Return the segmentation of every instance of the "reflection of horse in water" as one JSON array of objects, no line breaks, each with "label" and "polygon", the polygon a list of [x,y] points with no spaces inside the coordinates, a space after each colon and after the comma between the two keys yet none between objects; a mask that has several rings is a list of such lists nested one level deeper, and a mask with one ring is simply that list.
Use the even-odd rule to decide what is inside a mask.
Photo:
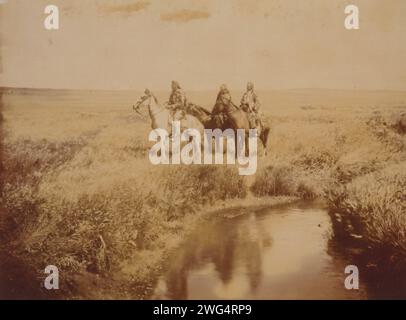
[{"label": "reflection of horse in water", "polygon": [[[223,131],[227,129],[233,129],[234,131],[238,129],[244,129],[247,134],[250,127],[248,118],[247,113],[240,109],[236,108],[226,114],[223,121],[219,121],[218,115],[214,115],[204,108],[200,106],[193,104],[189,104],[186,110],[187,114],[189,114],[197,118],[203,125],[205,129],[214,129],[218,128]],[[267,155],[267,147],[268,139],[270,131],[270,127],[266,123],[259,128],[255,128],[258,130],[258,136],[262,143],[264,148],[264,154]]]},{"label": "reflection of horse in water", "polygon": [[272,240],[267,232],[257,221],[255,213],[246,220],[235,227],[236,221],[232,219],[223,221],[209,221],[202,223],[196,232],[190,236],[183,247],[172,255],[166,271],[158,282],[153,298],[186,299],[195,297],[189,295],[191,276],[195,271],[201,269],[205,270],[208,266],[213,267],[218,278],[210,281],[201,288],[201,298],[210,295],[212,290],[234,286],[238,280],[238,272],[242,268],[247,277],[249,288],[241,288],[225,298],[243,298],[247,295],[255,294],[261,283],[263,275],[263,261],[262,252],[264,247],[272,246]]},{"label": "reflection of horse in water", "polygon": [[138,113],[141,106],[147,107],[149,112],[149,116],[151,121],[151,126],[153,130],[158,129],[165,129],[170,135],[172,131],[172,126],[171,122],[174,120],[180,121],[181,127],[182,130],[191,128],[196,129],[200,132],[203,132],[203,126],[197,118],[192,115],[181,116],[180,111],[172,115],[170,110],[162,106],[158,103],[158,99],[151,93],[148,90],[147,93],[141,97],[137,103],[132,108]]}]

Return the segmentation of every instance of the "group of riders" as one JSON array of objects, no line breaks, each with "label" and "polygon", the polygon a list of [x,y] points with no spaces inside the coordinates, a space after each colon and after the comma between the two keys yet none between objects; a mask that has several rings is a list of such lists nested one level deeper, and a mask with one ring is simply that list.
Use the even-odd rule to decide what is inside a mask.
[{"label": "group of riders", "polygon": [[[222,84],[217,95],[216,101],[211,113],[212,116],[216,121],[221,122],[225,121],[228,115],[232,112],[239,109],[246,112],[249,122],[251,128],[260,128],[263,124],[263,116],[260,110],[260,104],[258,96],[254,90],[254,86],[252,82],[248,82],[245,93],[243,94],[239,107],[233,101],[230,92],[225,84]],[[187,114],[187,110],[189,103],[183,90],[177,81],[172,81],[171,86],[171,93],[168,101],[164,106],[171,111],[172,117],[179,113],[181,118]]]}]

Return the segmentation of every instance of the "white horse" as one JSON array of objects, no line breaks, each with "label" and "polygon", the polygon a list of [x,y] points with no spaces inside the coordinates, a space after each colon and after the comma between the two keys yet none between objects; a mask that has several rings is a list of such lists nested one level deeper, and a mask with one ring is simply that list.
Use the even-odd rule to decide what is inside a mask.
[{"label": "white horse", "polygon": [[170,110],[160,105],[159,104],[157,98],[150,92],[147,89],[146,92],[138,101],[132,108],[138,113],[141,106],[144,106],[148,108],[150,118],[151,122],[151,126],[153,130],[158,129],[164,129],[171,134],[172,130],[172,121],[180,121],[181,126],[181,130],[192,129],[197,129],[201,133],[203,133],[204,128],[200,121],[196,117],[189,115],[185,115],[183,118],[180,111],[176,112],[172,117]]}]

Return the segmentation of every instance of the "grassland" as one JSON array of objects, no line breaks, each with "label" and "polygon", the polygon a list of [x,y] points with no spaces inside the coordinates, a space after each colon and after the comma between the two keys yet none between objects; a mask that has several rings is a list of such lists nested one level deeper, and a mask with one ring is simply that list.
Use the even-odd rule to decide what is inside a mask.
[{"label": "grassland", "polygon": [[[68,296],[94,298],[133,297],[131,292],[140,292],[139,297],[147,296],[152,273],[157,270],[166,252],[177,244],[189,227],[197,221],[201,213],[221,203],[231,203],[242,199],[279,196],[309,198],[324,197],[329,205],[337,237],[360,239],[374,250],[387,253],[387,258],[400,269],[406,255],[405,177],[406,138],[396,125],[399,114],[406,110],[406,94],[397,92],[356,92],[303,90],[261,93],[265,113],[272,125],[268,158],[259,158],[259,168],[254,178],[244,178],[238,175],[237,168],[220,166],[152,166],[147,159],[149,124],[131,112],[130,105],[138,97],[138,93],[16,90],[12,93],[6,90],[3,95],[4,136],[0,228],[3,247],[23,259],[36,270],[41,270],[44,263],[59,265],[64,274],[63,280],[69,289]],[[215,97],[215,93],[189,93],[190,100],[207,107]],[[114,284],[105,281],[100,286],[100,278],[114,280]],[[99,283],[93,293],[89,289],[95,282]],[[164,99],[164,93],[157,93],[160,100]]]}]

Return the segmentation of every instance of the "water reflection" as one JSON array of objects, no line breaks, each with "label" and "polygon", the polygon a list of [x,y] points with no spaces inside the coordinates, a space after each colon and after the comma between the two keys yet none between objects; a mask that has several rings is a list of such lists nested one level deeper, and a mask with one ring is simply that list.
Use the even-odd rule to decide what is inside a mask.
[{"label": "water reflection", "polygon": [[169,262],[166,271],[159,279],[153,298],[168,299],[327,299],[361,299],[366,297],[364,286],[358,291],[347,291],[343,285],[345,276],[344,271],[345,266],[352,263],[343,254],[329,246],[331,235],[331,225],[329,216],[323,208],[314,204],[297,204],[278,208],[257,210],[234,218],[215,219],[201,224],[194,233],[175,254]]}]

